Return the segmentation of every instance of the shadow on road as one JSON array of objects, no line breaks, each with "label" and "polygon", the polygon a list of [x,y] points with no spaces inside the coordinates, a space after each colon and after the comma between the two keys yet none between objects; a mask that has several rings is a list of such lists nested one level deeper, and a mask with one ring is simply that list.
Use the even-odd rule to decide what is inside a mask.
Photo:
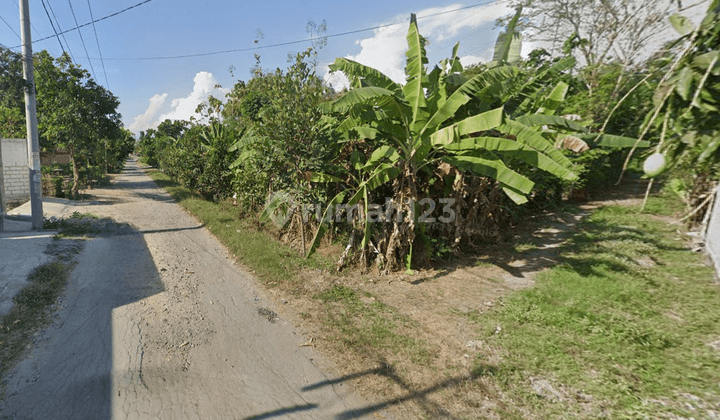
[{"label": "shadow on road", "polygon": [[[383,363],[383,367],[363,371],[336,378],[323,381],[303,387],[300,391],[307,392],[328,386],[332,386],[368,375],[376,375],[384,377],[398,384],[406,391],[405,395],[362,407],[345,411],[335,416],[336,420],[346,420],[362,418],[382,411],[390,407],[410,401],[415,401],[428,418],[439,419],[456,419],[447,410],[427,398],[430,394],[478,379],[483,374],[471,374],[448,379],[422,389],[415,389],[405,381],[397,374],[392,366]],[[245,418],[245,420],[264,419],[275,417],[295,412],[314,408],[312,403],[306,406],[297,406],[280,409]]]},{"label": "shadow on road", "polygon": [[257,420],[268,419],[276,417],[279,417],[294,413],[308,410],[312,410],[318,408],[318,404],[307,404],[303,405],[299,405],[280,409],[271,411],[266,413],[245,418],[244,420]]},{"label": "shadow on road", "polygon": [[0,415],[18,419],[83,418],[108,419],[112,418],[113,338],[113,311],[163,291],[163,285],[146,243],[142,235],[124,235],[97,238],[86,242],[84,250],[77,258],[77,265],[73,271],[52,323],[46,330],[36,335],[36,346],[32,352],[6,380],[8,397],[0,406]]}]

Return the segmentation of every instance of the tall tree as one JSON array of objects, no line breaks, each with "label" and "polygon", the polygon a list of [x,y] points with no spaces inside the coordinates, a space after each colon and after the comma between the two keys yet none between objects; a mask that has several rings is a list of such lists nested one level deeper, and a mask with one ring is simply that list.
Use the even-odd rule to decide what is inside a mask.
[{"label": "tall tree", "polygon": [[524,6],[525,14],[524,26],[528,39],[551,45],[551,53],[559,53],[562,47],[576,48],[583,63],[590,67],[616,59],[628,65],[633,64],[640,54],[649,44],[654,36],[668,28],[665,18],[669,15],[674,3],[668,0],[514,0],[515,6]]},{"label": "tall tree", "polygon": [[77,196],[80,183],[80,167],[96,150],[104,145],[104,139],[122,137],[120,115],[117,111],[120,102],[114,95],[95,82],[87,71],[72,63],[67,54],[55,59],[45,51],[36,55],[38,119],[40,134],[43,147],[67,149],[71,156],[73,171],[73,179],[72,196]]},{"label": "tall tree", "polygon": [[5,137],[25,137],[24,103],[23,98],[25,85],[22,73],[22,64],[20,55],[4,47],[0,46],[0,136]]}]

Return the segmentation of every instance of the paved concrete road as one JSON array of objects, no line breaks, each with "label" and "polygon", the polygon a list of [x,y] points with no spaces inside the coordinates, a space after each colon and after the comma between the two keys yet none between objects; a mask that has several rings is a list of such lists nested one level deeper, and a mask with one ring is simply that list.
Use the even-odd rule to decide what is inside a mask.
[{"label": "paved concrete road", "polygon": [[95,199],[66,211],[90,212],[134,225],[139,234],[100,237],[87,242],[74,270],[60,309],[49,329],[36,337],[36,347],[7,379],[8,398],[0,406],[0,415],[16,419],[123,419],[127,418],[196,419],[270,419],[386,418],[383,414],[346,390],[342,381],[328,376],[320,367],[329,367],[311,347],[302,347],[304,341],[286,320],[276,314],[271,303],[263,296],[252,277],[233,264],[219,243],[141,171],[132,159],[123,174],[115,178],[110,188],[91,191]]}]

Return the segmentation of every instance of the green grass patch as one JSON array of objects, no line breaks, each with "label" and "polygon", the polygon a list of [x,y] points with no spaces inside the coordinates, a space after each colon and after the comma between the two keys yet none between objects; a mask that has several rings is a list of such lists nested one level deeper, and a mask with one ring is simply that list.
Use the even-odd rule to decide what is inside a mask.
[{"label": "green grass patch", "polygon": [[[597,401],[604,401],[611,418],[639,418],[669,415],[696,415],[678,395],[688,393],[705,400],[720,401],[720,353],[706,345],[720,337],[720,288],[714,281],[714,270],[703,263],[703,256],[688,250],[676,226],[637,213],[636,208],[612,206],[597,210],[581,224],[580,229],[562,249],[562,264],[539,275],[535,287],[516,293],[504,301],[504,305],[484,316],[468,316],[469,320],[476,323],[485,341],[504,353],[501,364],[490,366],[480,356],[475,362],[476,374],[494,374],[511,398],[541,418],[561,413],[564,408],[537,396],[529,385],[529,377],[540,377],[589,393]],[[648,209],[662,209],[662,214],[673,214],[673,205],[663,196],[652,199]],[[648,404],[647,400],[661,400],[666,404]]]},{"label": "green grass patch", "polygon": [[396,310],[381,302],[374,296],[369,293],[362,294],[346,286],[336,285],[316,297],[324,303],[328,318],[327,322],[337,335],[328,337],[339,342],[353,351],[369,355],[377,355],[383,352],[389,352],[409,360],[413,363],[425,366],[429,365],[431,355],[424,342],[402,333],[403,329],[415,329],[417,325],[409,319],[398,314]]},{"label": "green grass patch", "polygon": [[[13,299],[14,305],[10,313],[0,317],[0,376],[4,377],[14,368],[31,346],[33,334],[45,328],[51,322],[49,307],[54,304],[66,286],[73,264],[58,260],[34,268],[28,278],[29,282]],[[4,399],[5,390],[3,385],[1,394]]]},{"label": "green grass patch", "polygon": [[[157,170],[149,170],[148,173],[157,184],[164,189],[184,208],[192,214],[226,246],[238,259],[243,264],[253,270],[259,279],[271,287],[274,283],[295,281],[295,274],[304,269],[319,269],[330,270],[333,266],[332,261],[316,253],[308,259],[301,257],[297,251],[279,242],[270,232],[262,229],[255,218],[241,218],[238,209],[226,202],[217,203],[204,200],[200,195],[174,181],[168,176]],[[311,241],[312,233],[307,232],[306,240]]]},{"label": "green grass patch", "polygon": [[91,213],[82,213],[75,211],[67,218],[55,219],[57,218],[46,219],[44,222],[44,229],[57,230],[60,232],[56,235],[56,239],[63,238],[70,238],[91,236],[112,235],[126,234],[133,233],[132,229],[129,225],[116,222],[109,218],[103,218]]},{"label": "green grass patch", "polygon": [[514,252],[518,253],[522,253],[531,251],[539,249],[537,245],[529,242],[525,242],[527,243],[519,243],[514,245]]},{"label": "green grass patch", "polygon": [[[667,187],[663,187],[658,193],[650,195],[645,206],[643,213],[665,216],[678,216],[684,213],[687,209],[683,201]],[[638,213],[641,207],[640,205],[628,207],[628,210]]]}]

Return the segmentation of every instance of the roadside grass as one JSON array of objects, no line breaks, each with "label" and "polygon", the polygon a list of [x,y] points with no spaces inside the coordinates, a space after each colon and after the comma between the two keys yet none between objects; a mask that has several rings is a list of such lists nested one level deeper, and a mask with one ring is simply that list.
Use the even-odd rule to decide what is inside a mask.
[{"label": "roadside grass", "polygon": [[269,229],[259,229],[258,222],[249,218],[241,218],[237,208],[226,202],[217,203],[204,200],[200,195],[174,181],[167,175],[157,170],[153,169],[146,171],[158,185],[163,188],[184,208],[193,215],[225,245],[238,259],[241,263],[253,270],[259,280],[270,287],[280,283],[294,283],[296,274],[305,269],[332,270],[332,261],[316,253],[309,259],[302,258],[297,251],[287,245],[281,243],[270,233]]},{"label": "roadside grass", "polygon": [[[642,215],[638,206],[610,206],[595,210],[579,224],[578,229],[560,249],[562,263],[538,275],[535,287],[508,294],[488,312],[451,312],[475,326],[479,341],[486,343],[473,362],[470,382],[486,397],[497,402],[494,412],[504,418],[612,418],[703,417],[702,409],[720,411],[720,352],[707,345],[720,339],[720,287],[713,282],[713,269],[705,264],[702,255],[691,252],[686,245],[687,238],[663,216],[675,216],[684,209],[669,193],[651,197]],[[382,299],[355,286],[335,285],[316,292],[313,298],[320,306],[323,338],[351,364],[377,364],[412,377],[448,376],[457,372],[437,371],[433,344],[418,338],[421,327]],[[223,242],[268,288],[281,283],[293,290],[302,269],[333,269],[329,260],[318,255],[306,261],[291,247],[281,244],[267,227],[260,226],[254,219],[239,217],[238,210],[227,203],[210,203],[157,171],[148,171],[154,180]],[[536,249],[535,243],[521,243],[510,248],[521,254]],[[449,390],[444,397],[446,404],[457,404],[462,395]],[[550,393],[534,388],[534,382],[550,388]],[[474,407],[480,402],[469,399],[466,407]],[[490,267],[489,263],[481,259],[474,264]],[[303,311],[303,319],[315,317]],[[382,386],[374,391],[385,394]]]},{"label": "roadside grass", "polygon": [[101,219],[97,215],[90,213],[73,212],[69,218],[63,219],[46,219],[44,222],[44,229],[53,230],[59,231],[55,238],[64,238],[85,236],[103,233],[99,223],[95,222]]},{"label": "roadside grass", "polygon": [[[710,410],[720,411],[720,352],[707,345],[720,338],[720,286],[714,280],[714,270],[703,262],[704,256],[686,249],[684,236],[672,225],[646,214],[638,214],[639,208],[612,206],[596,210],[582,222],[578,231],[562,249],[561,264],[538,275],[534,288],[519,291],[503,300],[503,305],[487,314],[468,314],[468,320],[476,324],[481,338],[501,355],[499,362],[480,355],[474,361],[474,374],[493,377],[506,397],[525,412],[539,418],[569,415],[586,418],[601,416],[612,418],[677,418],[671,416],[705,417]],[[665,195],[650,199],[646,210],[669,215],[681,210]],[[559,397],[542,397],[530,384],[541,377],[554,385]],[[587,395],[585,407],[577,403],[577,395]],[[512,411],[508,417],[526,417]]]},{"label": "roadside grass", "polygon": [[[379,359],[404,359],[416,365],[426,366],[430,363],[431,353],[426,343],[405,333],[419,327],[409,319],[402,316],[393,308],[379,301],[376,296],[356,290],[350,287],[334,285],[311,297],[319,302],[324,311],[322,321],[327,333],[324,337],[339,352],[359,355],[363,358],[375,361]],[[187,188],[178,184],[159,170],[146,171],[159,186],[163,187],[175,200],[209,229],[238,259],[241,263],[253,270],[258,279],[268,287],[283,285],[289,286],[290,290],[301,289],[297,275],[302,269],[326,270],[331,273],[334,269],[333,260],[316,253],[309,259],[301,258],[296,250],[279,242],[268,230],[259,230],[256,220],[238,217],[238,209],[227,203],[215,203],[207,201]],[[391,362],[386,368],[392,368]]]},{"label": "roadside grass", "polygon": [[[0,376],[5,377],[23,357],[32,346],[34,333],[43,330],[51,321],[51,308],[63,291],[66,285],[74,264],[67,258],[60,257],[34,269],[28,277],[29,283],[14,297],[12,310],[6,315],[0,317]],[[5,384],[3,383],[0,389],[0,397],[5,398]],[[76,252],[77,246],[69,247],[70,254]]]},{"label": "roadside grass", "polygon": [[417,324],[406,317],[399,314],[391,307],[381,302],[371,293],[356,291],[349,287],[342,285],[336,285],[316,296],[324,305],[327,316],[326,324],[333,331],[326,339],[344,348],[346,352],[360,353],[371,359],[377,360],[378,356],[389,355],[398,356],[415,364],[425,366],[430,365],[431,353],[424,342],[398,331],[418,328]]}]

